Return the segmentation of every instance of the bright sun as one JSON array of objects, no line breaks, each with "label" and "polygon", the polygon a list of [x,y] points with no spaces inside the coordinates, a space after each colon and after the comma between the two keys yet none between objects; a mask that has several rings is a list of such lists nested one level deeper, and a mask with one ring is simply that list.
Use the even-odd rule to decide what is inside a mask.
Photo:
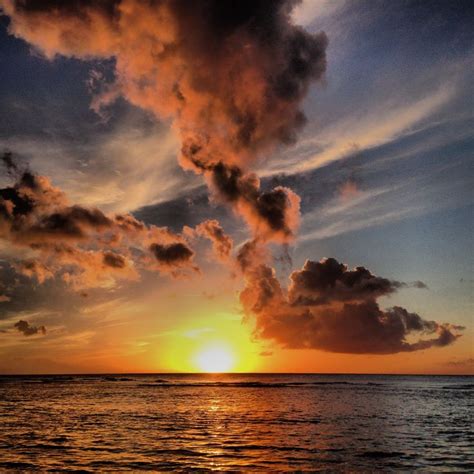
[{"label": "bright sun", "polygon": [[206,347],[197,353],[194,359],[196,365],[202,372],[215,373],[230,372],[233,366],[234,366],[235,360],[233,353],[228,347],[221,345],[213,345]]}]

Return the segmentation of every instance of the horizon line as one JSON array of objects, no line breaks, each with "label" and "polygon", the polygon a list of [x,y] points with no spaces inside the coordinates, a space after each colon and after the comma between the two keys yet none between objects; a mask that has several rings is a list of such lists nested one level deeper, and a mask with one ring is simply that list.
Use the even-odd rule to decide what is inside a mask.
[{"label": "horizon line", "polygon": [[0,373],[0,377],[39,376],[37,377],[46,376],[141,376],[160,375],[164,376],[187,375],[206,375],[211,376],[234,375],[285,375],[289,376],[294,375],[343,376],[434,376],[474,376],[474,373],[388,373],[376,372],[370,373],[356,372],[352,373],[340,372],[69,372],[56,372],[54,373]]}]

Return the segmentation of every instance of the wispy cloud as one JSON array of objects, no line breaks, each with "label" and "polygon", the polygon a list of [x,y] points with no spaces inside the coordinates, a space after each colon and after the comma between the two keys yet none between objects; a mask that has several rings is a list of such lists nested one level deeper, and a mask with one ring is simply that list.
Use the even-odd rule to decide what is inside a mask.
[{"label": "wispy cloud", "polygon": [[442,106],[447,104],[455,97],[456,88],[450,85],[439,88],[420,99],[407,103],[405,98],[400,98],[400,104],[393,100],[380,103],[369,103],[365,105],[364,110],[342,117],[318,131],[314,136],[309,136],[302,139],[291,153],[292,157],[279,160],[266,167],[262,172],[270,174],[303,172],[326,165],[336,160],[344,159],[356,153],[360,153],[401,138],[406,135],[413,133],[413,127],[439,110]]},{"label": "wispy cloud", "polygon": [[326,164],[336,159],[343,158],[349,154],[353,153],[354,149],[365,150],[384,144],[398,138],[412,127],[447,103],[454,95],[455,88],[447,86],[430,94],[424,98],[409,104],[379,104],[367,113],[357,113],[350,117],[341,121],[323,132],[319,140],[329,144],[324,151],[317,153],[296,168],[298,170],[305,170]]},{"label": "wispy cloud", "polygon": [[[469,193],[461,191],[469,186],[468,180],[462,177],[454,180],[442,183],[436,180],[436,173],[407,180],[394,185],[361,191],[352,199],[343,201],[337,196],[321,207],[315,209],[304,216],[301,234],[298,241],[303,242],[327,238],[358,230],[382,225],[449,208],[472,203],[474,199],[471,194],[470,202],[465,200]],[[438,169],[438,174],[446,172],[446,167]]]},{"label": "wispy cloud", "polygon": [[125,121],[109,133],[96,136],[91,143],[87,143],[80,146],[62,139],[51,140],[40,137],[11,137],[0,141],[0,147],[14,150],[40,172],[48,176],[54,176],[55,183],[65,190],[73,201],[89,206],[98,206],[109,212],[126,212],[148,205],[172,199],[191,189],[199,183],[198,179],[183,172],[176,163],[179,145],[173,131],[159,126],[140,128],[136,124]]}]

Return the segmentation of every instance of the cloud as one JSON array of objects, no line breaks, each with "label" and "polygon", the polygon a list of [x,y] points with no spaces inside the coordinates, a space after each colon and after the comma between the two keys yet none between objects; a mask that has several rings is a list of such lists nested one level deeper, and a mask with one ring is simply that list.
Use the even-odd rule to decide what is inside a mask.
[{"label": "cloud", "polygon": [[14,324],[14,327],[25,336],[30,336],[38,334],[46,334],[46,330],[45,326],[34,326],[30,325],[27,321],[21,320],[20,320]]},{"label": "cloud", "polygon": [[182,243],[176,243],[165,245],[154,243],[149,247],[157,261],[165,265],[174,265],[189,262],[192,257],[195,253],[188,247]]},{"label": "cloud", "polygon": [[[148,113],[129,105],[124,113],[118,106],[112,121],[105,125],[91,123],[89,132],[80,129],[81,124],[71,124],[64,128],[74,130],[74,136],[81,136],[81,143],[60,134],[59,126],[45,136],[33,135],[20,131],[7,137],[0,137],[0,148],[14,150],[16,155],[28,160],[38,173],[47,176],[53,176],[57,186],[66,191],[72,201],[86,207],[98,207],[104,211],[126,213],[146,205],[154,204],[175,198],[199,185],[200,178],[183,172],[176,160],[179,149],[179,142],[175,132],[167,127],[167,123],[159,123]],[[73,102],[72,109],[78,106]],[[74,98],[77,102],[83,98]]]},{"label": "cloud", "polygon": [[301,349],[317,349],[330,352],[364,354],[388,354],[421,350],[433,347],[443,347],[453,343],[459,338],[462,327],[423,319],[419,315],[397,306],[382,311],[377,301],[379,297],[393,293],[403,284],[374,275],[362,266],[351,270],[331,257],[318,262],[307,261],[301,270],[291,273],[288,291],[282,288],[271,267],[260,264],[248,267],[245,273],[246,284],[239,297],[248,319],[254,321],[254,334],[259,339],[273,341],[284,348]]},{"label": "cloud", "polygon": [[105,265],[116,268],[124,268],[126,264],[125,258],[121,255],[110,252],[107,252],[103,254],[103,261]]},{"label": "cloud", "polygon": [[86,238],[88,230],[96,230],[100,231],[112,227],[112,221],[108,218],[98,209],[89,209],[74,205],[43,216],[38,222],[31,226],[29,230],[32,234],[32,238],[39,240],[50,237],[56,238],[78,240]]},{"label": "cloud", "polygon": [[1,159],[9,175],[16,175],[19,171],[17,166],[13,159],[13,156],[11,152],[7,151],[2,154]]},{"label": "cloud", "polygon": [[46,280],[54,278],[54,273],[44,264],[36,260],[25,260],[15,263],[14,267],[19,274],[32,278],[34,277],[40,284],[44,283]]},{"label": "cloud", "polygon": [[461,368],[474,368],[474,358],[470,358],[453,360],[446,362],[446,365],[448,365],[452,367]]},{"label": "cloud", "polygon": [[300,199],[291,189],[280,186],[268,191],[261,191],[260,186],[260,181],[255,173],[245,173],[238,166],[229,166],[222,162],[216,164],[206,165],[200,163],[196,164],[205,174],[213,196],[217,200],[229,204],[237,214],[243,216],[252,230],[253,235],[265,240],[285,243],[291,241],[294,237],[299,224]]},{"label": "cloud", "polygon": [[356,183],[352,180],[348,180],[343,184],[339,187],[338,192],[339,190],[339,198],[343,201],[349,200],[353,199],[357,197],[362,193]]},{"label": "cloud", "polygon": [[297,24],[308,25],[316,18],[322,18],[334,14],[334,12],[343,8],[347,0],[340,0],[336,2],[329,0],[303,0],[296,3],[296,7],[292,13],[292,17]]},{"label": "cloud", "polygon": [[[174,266],[176,271],[185,269],[187,265],[195,269],[191,262],[194,253],[187,245],[183,236],[174,233],[163,227],[149,226],[129,215],[118,214],[106,215],[99,209],[70,204],[66,195],[45,177],[39,176],[28,170],[20,169],[10,154],[5,154],[3,161],[11,177],[16,179],[15,184],[0,189],[0,238],[14,246],[28,250],[29,257],[16,262],[14,266],[19,274],[36,278],[40,284],[57,276],[77,290],[92,287],[113,287],[117,280],[138,280],[140,269],[167,272]],[[156,266],[156,260],[163,264]],[[155,262],[150,260],[153,254]]]},{"label": "cloud", "polygon": [[290,276],[289,299],[293,305],[318,305],[325,304],[335,301],[358,301],[370,298],[374,299],[381,296],[388,295],[394,292],[401,286],[400,282],[390,280],[373,275],[369,270],[360,266],[350,270],[343,264],[331,257],[317,262],[307,260],[301,270],[294,271]]},{"label": "cloud", "polygon": [[4,0],[2,4],[5,12],[11,19],[10,32],[32,44],[49,59],[58,54],[87,60],[98,58],[114,58],[116,81],[105,86],[103,95],[95,98],[92,105],[96,110],[111,103],[119,96],[161,118],[171,118],[182,145],[179,161],[183,167],[204,175],[216,196],[231,205],[249,224],[255,234],[262,232],[267,240],[287,241],[292,238],[297,222],[298,200],[292,192],[283,188],[265,192],[260,191],[260,183],[248,169],[257,159],[280,143],[292,143],[305,120],[300,104],[312,82],[320,79],[325,72],[327,39],[325,33],[311,34],[291,22],[290,14],[296,2],[286,0],[230,3],[217,0],[200,3],[159,1],[150,3],[128,0],[110,3],[79,2],[58,4],[27,2]]},{"label": "cloud", "polygon": [[[407,105],[405,103],[394,106],[389,103],[374,105],[370,113],[354,117],[350,116],[328,126],[318,134],[318,141],[324,141],[326,145],[323,150],[306,160],[301,165],[294,167],[294,171],[301,171],[325,165],[335,160],[341,159],[353,153],[355,144],[359,150],[367,150],[392,141],[412,132],[414,126],[431,115],[449,102],[455,95],[455,86],[442,86],[420,98]],[[311,141],[315,144],[312,138],[301,142],[301,146],[308,146]]]},{"label": "cloud", "polygon": [[239,270],[244,273],[256,266],[256,265],[261,264],[268,262],[270,257],[267,249],[258,239],[255,239],[244,242],[239,249],[235,258],[236,263]]},{"label": "cloud", "polygon": [[[386,144],[394,143],[422,129],[464,116],[467,126],[472,115],[468,105],[471,93],[472,73],[472,41],[470,37],[470,27],[463,2],[448,6],[440,4],[434,10],[430,4],[410,1],[401,6],[393,4],[387,5],[377,2],[315,1],[301,2],[294,10],[298,22],[314,30],[323,27],[330,39],[328,53],[330,60],[327,76],[327,86],[317,97],[312,95],[306,104],[309,118],[309,123],[297,145],[284,155],[265,164],[262,173],[297,172],[323,166],[332,161],[347,158],[355,147],[362,152]],[[443,129],[436,138],[443,142]],[[425,20],[437,16],[435,21]]]},{"label": "cloud", "polygon": [[[300,242],[323,239],[359,230],[388,224],[405,219],[437,212],[443,209],[457,208],[472,203],[472,195],[469,181],[466,177],[467,161],[461,160],[457,162],[451,160],[435,165],[431,161],[410,176],[394,175],[394,168],[378,169],[377,183],[365,183],[365,189],[349,200],[341,200],[338,195],[315,207],[303,216],[301,233],[298,238]],[[367,160],[368,167],[375,165],[373,160]],[[413,160],[417,159],[417,155],[413,154]],[[331,190],[327,194],[331,197]],[[372,170],[367,169],[371,174]]]},{"label": "cloud", "polygon": [[196,232],[197,234],[207,238],[212,242],[213,250],[218,259],[225,262],[230,258],[233,248],[233,241],[231,237],[226,234],[218,221],[214,219],[203,222],[196,227]]}]

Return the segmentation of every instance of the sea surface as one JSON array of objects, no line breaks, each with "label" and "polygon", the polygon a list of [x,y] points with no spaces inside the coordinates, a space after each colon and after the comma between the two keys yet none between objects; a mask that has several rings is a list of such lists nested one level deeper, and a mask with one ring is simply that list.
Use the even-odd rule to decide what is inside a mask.
[{"label": "sea surface", "polygon": [[437,472],[474,472],[472,409],[474,382],[472,377],[440,376],[289,375],[146,375],[0,376],[0,470],[102,471],[141,470],[194,472],[211,470],[276,472],[283,471],[364,472],[410,471]]}]

